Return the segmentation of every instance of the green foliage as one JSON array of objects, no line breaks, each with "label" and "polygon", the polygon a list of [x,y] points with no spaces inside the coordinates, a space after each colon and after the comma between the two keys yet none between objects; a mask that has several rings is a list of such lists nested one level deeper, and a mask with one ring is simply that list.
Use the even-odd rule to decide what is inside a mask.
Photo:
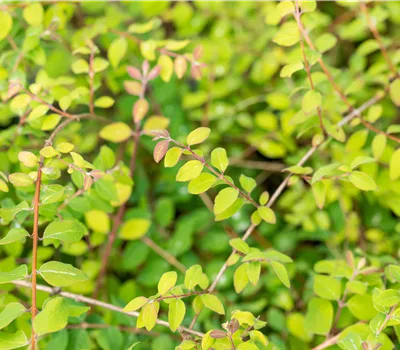
[{"label": "green foliage", "polygon": [[0,5],[0,270],[0,349],[176,349],[296,350],[318,348],[354,350],[394,349],[400,338],[400,268],[399,264],[400,160],[398,110],[400,95],[398,32],[400,7],[398,2],[318,2],[314,1],[250,2],[81,2],[7,2]]}]

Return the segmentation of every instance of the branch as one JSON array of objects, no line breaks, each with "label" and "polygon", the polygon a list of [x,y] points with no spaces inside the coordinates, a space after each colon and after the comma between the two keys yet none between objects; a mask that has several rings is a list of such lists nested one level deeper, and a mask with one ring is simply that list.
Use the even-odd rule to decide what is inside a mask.
[{"label": "branch", "polygon": [[89,109],[90,113],[94,114],[94,74],[95,76],[94,67],[94,66],[95,44],[91,43],[91,50],[89,60],[89,69],[88,73],[89,77],[89,84],[90,96]]},{"label": "branch", "polygon": [[339,333],[333,337],[328,339],[319,345],[311,349],[314,350],[321,350],[336,344],[341,334]]},{"label": "branch", "polygon": [[[62,291],[57,293],[57,289],[52,288],[44,285],[36,285],[36,289],[47,293],[52,294],[56,293],[63,297],[87,304],[99,307],[130,316],[137,317],[139,316],[139,312],[134,311],[130,312],[126,312],[120,307],[81,295]],[[180,327],[178,330],[185,333],[195,335],[193,336],[203,337],[204,333],[199,332],[191,330],[185,327]],[[28,282],[19,280],[11,282],[15,285],[26,288],[32,288],[32,284]],[[156,322],[159,325],[169,328],[169,323],[161,319],[157,319]]]}]

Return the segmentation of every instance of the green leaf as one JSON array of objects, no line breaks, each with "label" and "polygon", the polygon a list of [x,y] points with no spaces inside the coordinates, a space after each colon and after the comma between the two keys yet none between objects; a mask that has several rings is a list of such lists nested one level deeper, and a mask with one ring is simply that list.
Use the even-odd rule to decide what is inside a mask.
[{"label": "green leaf", "polygon": [[148,32],[159,27],[162,21],[158,18],[153,18],[147,22],[143,23],[136,23],[132,24],[128,27],[128,31],[132,33],[143,34]]},{"label": "green leaf", "polygon": [[25,211],[30,210],[28,203],[25,201],[24,201],[13,207],[7,208],[1,208],[0,211],[0,217],[4,219],[3,220],[7,222],[12,221],[17,214],[22,211]]},{"label": "green leaf", "polygon": [[127,240],[134,240],[139,239],[145,235],[148,231],[151,225],[151,221],[147,219],[143,219],[137,218],[139,219],[131,219],[125,222],[122,226],[120,230],[120,238]]},{"label": "green leaf", "polygon": [[215,221],[221,221],[229,218],[233,216],[237,211],[241,209],[241,208],[244,204],[244,200],[240,197],[236,199],[236,200],[231,206],[221,213],[215,216]]},{"label": "green leaf", "polygon": [[76,283],[85,281],[89,278],[84,272],[76,268],[69,264],[62,263],[57,261],[50,261],[43,264],[38,271],[38,272],[44,279],[47,283],[53,286],[62,287],[67,287]]},{"label": "green leaf", "polygon": [[33,152],[21,151],[23,152],[19,152],[18,156],[18,160],[24,164],[24,166],[29,167],[29,168],[34,167],[38,164],[38,160],[35,154],[31,153]]},{"label": "green leaf", "polygon": [[109,108],[114,105],[114,99],[108,96],[103,96],[96,99],[94,103],[95,107],[104,108]]},{"label": "green leaf", "polygon": [[334,315],[333,307],[330,301],[316,298],[312,298],[308,304],[307,312],[305,317],[304,324],[306,330],[313,334],[325,335],[329,333],[331,329]]},{"label": "green leaf", "polygon": [[38,26],[42,24],[44,13],[42,5],[39,3],[33,3],[24,8],[23,12],[23,16],[27,23],[32,26]]},{"label": "green leaf", "polygon": [[246,242],[239,238],[234,238],[229,241],[229,244],[236,250],[245,254],[246,254],[249,252],[250,248],[248,244]]},{"label": "green leaf", "polygon": [[117,123],[113,123],[109,124],[101,129],[99,134],[101,138],[105,139],[105,140],[113,142],[118,143],[122,142],[126,140],[132,135],[132,131],[130,127],[126,124],[122,122],[115,122]]},{"label": "green leaf", "polygon": [[341,283],[339,280],[329,276],[321,275],[315,275],[314,280],[313,289],[315,294],[321,298],[331,300],[339,300],[341,296]]},{"label": "green leaf", "polygon": [[363,164],[372,163],[377,161],[375,159],[370,157],[358,156],[353,160],[351,164],[351,168],[352,170],[357,167]]},{"label": "green leaf", "polygon": [[277,223],[276,222],[276,218],[275,214],[271,208],[265,206],[261,206],[257,208],[257,211],[261,218],[268,223],[273,224]]},{"label": "green leaf", "polygon": [[142,308],[137,321],[137,328],[140,328],[145,327],[149,332],[155,326],[157,318],[158,312],[158,303],[152,302],[154,303],[149,303],[144,305]]},{"label": "green leaf", "polygon": [[319,209],[322,209],[324,206],[326,195],[326,188],[325,184],[321,181],[320,181],[312,184],[312,191],[316,204]]},{"label": "green leaf", "polygon": [[28,270],[27,265],[23,264],[14,269],[10,271],[2,272],[0,272],[0,284],[8,283],[15,280],[25,279],[28,275]]},{"label": "green leaf", "polygon": [[122,59],[125,55],[127,51],[128,44],[126,39],[122,37],[118,37],[120,38],[115,39],[110,45],[108,49],[108,58],[114,69],[118,66]]},{"label": "green leaf", "polygon": [[288,256],[278,251],[274,250],[269,250],[263,253],[265,258],[266,259],[267,259],[284,263],[290,263],[294,261]]},{"label": "green leaf", "polygon": [[171,147],[167,152],[165,156],[164,162],[164,166],[167,167],[172,167],[176,165],[180,158],[183,152],[183,149],[178,147]]},{"label": "green leaf", "polygon": [[348,300],[347,305],[351,314],[355,317],[360,320],[367,321],[371,320],[378,312],[373,305],[372,296],[368,294],[362,295],[355,295]]},{"label": "green leaf", "polygon": [[281,17],[281,18],[288,14],[293,13],[295,13],[295,7],[292,1],[283,1],[285,2],[280,2],[277,6],[277,10]]},{"label": "green leaf", "polygon": [[214,214],[217,215],[222,213],[234,203],[238,197],[239,193],[240,192],[236,189],[230,187],[224,189],[219,192],[215,199],[214,210]]},{"label": "green leaf", "polygon": [[25,187],[30,186],[34,182],[32,178],[27,174],[23,173],[14,173],[9,175],[9,181],[16,187]]},{"label": "green leaf", "polygon": [[185,304],[182,300],[178,299],[174,299],[169,305],[168,317],[168,321],[170,326],[170,329],[174,332],[178,329],[182,322],[184,318],[186,312],[186,308]]},{"label": "green leaf", "polygon": [[29,234],[25,229],[19,228],[12,228],[7,234],[5,237],[0,240],[0,245],[4,245],[18,241],[20,241],[25,238],[29,236]]},{"label": "green leaf", "polygon": [[175,271],[171,271],[163,274],[158,283],[158,292],[161,296],[162,295],[166,294],[169,290],[175,286],[177,281],[177,274]]},{"label": "green leaf", "polygon": [[375,298],[374,303],[382,307],[391,307],[399,303],[400,301],[400,290],[389,289],[382,292]]},{"label": "green leaf", "polygon": [[95,57],[93,62],[93,66],[95,73],[96,73],[100,72],[104,70],[109,66],[109,62],[108,61],[104,59],[99,57]]},{"label": "green leaf", "polygon": [[392,278],[397,282],[400,282],[400,266],[393,265],[389,265],[389,273]]},{"label": "green leaf", "polygon": [[124,308],[123,310],[126,312],[128,312],[135,311],[139,309],[148,302],[148,299],[142,296],[139,296],[130,301]]},{"label": "green leaf", "polygon": [[271,260],[271,265],[273,268],[276,274],[280,280],[286,287],[290,288],[290,281],[288,276],[287,271],[284,265],[278,262],[272,261]]},{"label": "green leaf", "polygon": [[390,162],[389,169],[390,167],[390,179],[393,181],[398,180],[396,179],[400,178],[400,148],[399,148],[395,151],[394,151],[391,157]]},{"label": "green leaf", "polygon": [[181,182],[186,182],[194,179],[198,177],[201,173],[203,169],[204,165],[203,163],[197,160],[193,160],[189,161],[180,168],[176,176],[176,181]]},{"label": "green leaf", "polygon": [[51,146],[46,146],[40,150],[40,155],[46,158],[51,158],[55,157],[59,155],[59,153],[56,149]]},{"label": "green leaf", "polygon": [[160,67],[160,75],[161,79],[165,82],[169,82],[172,76],[174,69],[174,64],[171,58],[167,55],[161,55],[158,60],[158,62],[157,62]]},{"label": "green leaf", "polygon": [[[24,332],[20,330],[18,332],[12,333],[0,332],[0,349],[4,349],[7,350],[19,348],[23,346],[28,344],[28,340]],[[0,17],[0,23],[1,21],[1,15]]]},{"label": "green leaf", "polygon": [[100,233],[107,234],[110,230],[110,219],[108,215],[104,212],[100,210],[92,209],[94,210],[86,211],[84,215],[87,226],[92,230]]},{"label": "green leaf", "polygon": [[203,274],[202,267],[199,265],[193,265],[186,271],[185,276],[184,283],[185,287],[189,290],[192,290],[199,284],[201,275]]},{"label": "green leaf", "polygon": [[191,132],[188,136],[187,138],[187,142],[188,146],[189,146],[202,143],[203,142],[208,138],[211,130],[209,128],[205,127],[199,127]]},{"label": "green leaf", "polygon": [[54,184],[55,185],[48,185],[42,186],[42,190],[41,199],[42,204],[48,204],[55,203],[61,201],[64,195],[64,188],[63,186]]},{"label": "green leaf", "polygon": [[88,62],[81,58],[76,60],[75,60],[71,66],[71,69],[74,74],[77,74],[88,73],[89,69],[89,65]]},{"label": "green leaf", "polygon": [[316,39],[315,44],[316,47],[319,52],[323,53],[329,50],[335,46],[337,42],[337,40],[336,36],[330,33],[324,33]]},{"label": "green leaf", "polygon": [[210,294],[203,294],[205,295],[201,295],[201,299],[204,305],[204,306],[213,311],[218,313],[219,314],[224,315],[225,313],[224,307],[223,306],[221,302],[218,298],[217,296]]},{"label": "green leaf", "polygon": [[341,349],[350,350],[357,350],[362,349],[362,343],[363,343],[362,339],[359,334],[352,332],[348,333],[344,338],[339,340],[337,344],[338,344]]},{"label": "green leaf", "polygon": [[13,21],[11,16],[9,12],[7,11],[0,11],[0,23],[2,24],[0,27],[0,40],[1,40],[7,37],[7,36],[10,32],[12,28],[12,25]]},{"label": "green leaf", "polygon": [[234,286],[236,293],[240,294],[247,285],[249,281],[248,274],[248,270],[247,265],[249,264],[242,264],[235,270],[234,277]]},{"label": "green leaf", "polygon": [[288,46],[286,47],[292,46],[297,43],[300,39],[300,33],[297,25],[295,22],[289,21],[291,22],[285,22],[284,24],[280,26],[278,31],[273,38],[273,42],[277,43],[279,45],[284,46]]},{"label": "green leaf", "polygon": [[316,109],[321,106],[321,94],[318,92],[314,90],[309,90],[304,96],[302,100],[302,109],[305,114],[308,114],[312,112]]},{"label": "green leaf", "polygon": [[393,81],[390,85],[390,91],[389,89],[390,95],[392,100],[395,105],[400,106],[400,80],[398,77],[397,79]]},{"label": "green leaf", "polygon": [[284,78],[289,77],[291,77],[295,72],[303,69],[304,67],[302,62],[298,62],[298,63],[289,64],[284,66],[281,71],[280,73],[280,77]]},{"label": "green leaf", "polygon": [[359,171],[355,171],[350,174],[349,179],[352,184],[356,187],[364,191],[373,191],[377,190],[377,187],[374,181],[366,174],[362,172]]},{"label": "green leaf", "polygon": [[292,173],[295,174],[304,175],[311,174],[313,171],[314,170],[310,167],[304,167],[296,165],[284,169],[283,171],[287,171]]},{"label": "green leaf", "polygon": [[7,304],[0,314],[0,329],[2,329],[7,326],[14,320],[23,314],[27,311],[23,305],[19,303],[15,302],[10,302],[12,303]]},{"label": "green leaf", "polygon": [[189,185],[188,186],[188,192],[192,194],[198,194],[206,192],[217,180],[217,178],[213,175],[209,173],[202,173],[196,178],[190,181]]},{"label": "green leaf", "polygon": [[68,303],[64,298],[60,297],[56,297],[56,298],[49,300],[45,303],[44,309],[34,318],[33,324],[36,334],[40,336],[44,334],[56,332],[66,327],[68,323],[69,312]]},{"label": "green leaf", "polygon": [[241,174],[239,181],[243,189],[249,193],[257,186],[256,182],[253,178],[245,176],[246,175]]},{"label": "green leaf", "polygon": [[212,151],[211,156],[211,164],[223,173],[225,171],[229,164],[229,162],[226,151],[224,148],[217,148]]},{"label": "green leaf", "polygon": [[80,240],[86,232],[85,226],[78,221],[74,219],[59,221],[54,221],[47,226],[44,232],[43,237],[45,239],[55,239],[66,242],[76,242]]},{"label": "green leaf", "polygon": [[252,262],[248,264],[247,265],[247,270],[249,281],[255,286],[256,286],[260,276],[261,268],[261,263],[259,262]]}]

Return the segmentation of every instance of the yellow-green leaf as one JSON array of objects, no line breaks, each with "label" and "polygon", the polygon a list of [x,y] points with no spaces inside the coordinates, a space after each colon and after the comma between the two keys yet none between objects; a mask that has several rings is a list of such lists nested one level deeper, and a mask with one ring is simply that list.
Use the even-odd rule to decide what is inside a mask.
[{"label": "yellow-green leaf", "polygon": [[201,299],[205,307],[212,310],[217,313],[223,315],[225,314],[225,311],[223,305],[219,299],[218,298],[218,297],[212,294],[203,294],[205,295],[201,295]]},{"label": "yellow-green leaf", "polygon": [[148,231],[151,225],[151,221],[147,220],[149,219],[144,219],[139,218],[135,219],[131,219],[127,221],[122,225],[120,233],[120,237],[123,239],[130,240],[134,240],[139,239],[145,235]]},{"label": "yellow-green leaf", "polygon": [[108,49],[108,58],[112,66],[115,68],[117,67],[122,59],[125,55],[128,47],[126,38],[120,37],[119,37],[111,43]]},{"label": "yellow-green leaf", "polygon": [[207,139],[209,135],[211,130],[209,128],[205,127],[199,127],[190,133],[187,138],[187,143],[189,146],[202,143],[203,142]]},{"label": "yellow-green leaf", "polygon": [[276,218],[275,214],[271,208],[265,206],[262,206],[258,207],[257,211],[261,218],[268,223],[273,224],[277,223],[276,222]]},{"label": "yellow-green leaf", "polygon": [[36,334],[40,336],[44,334],[56,332],[66,327],[68,323],[69,311],[68,303],[64,298],[60,297],[55,298],[47,301],[45,305],[43,310],[36,316],[33,323]]},{"label": "yellow-green leaf", "polygon": [[185,303],[182,300],[178,299],[174,299],[169,305],[168,317],[168,321],[170,326],[170,329],[174,332],[178,329],[182,322],[184,318],[186,311]]},{"label": "yellow-green leaf", "polygon": [[206,192],[217,180],[217,178],[213,175],[209,173],[202,173],[196,178],[190,181],[189,185],[188,186],[188,192],[192,194],[198,194]]},{"label": "yellow-green leaf", "polygon": [[172,76],[174,69],[174,64],[172,60],[169,56],[165,55],[161,55],[158,60],[158,64],[160,67],[160,76],[163,81],[168,82],[169,82]]},{"label": "yellow-green leaf", "polygon": [[174,287],[177,281],[177,274],[175,271],[171,271],[163,274],[158,283],[158,292],[160,295],[164,295],[166,293],[172,288]]},{"label": "yellow-green leaf", "polygon": [[390,177],[392,181],[397,180],[400,176],[400,148],[399,148],[395,151],[394,151],[391,157],[390,162]]},{"label": "yellow-green leaf", "polygon": [[176,176],[176,181],[181,182],[186,182],[194,179],[198,177],[201,173],[203,169],[204,165],[203,163],[197,160],[193,160],[189,161],[180,168]]},{"label": "yellow-green leaf", "polygon": [[0,11],[0,24],[1,22],[0,31],[0,40],[4,39],[10,32],[12,28],[12,25],[13,21],[11,16],[9,12],[7,11]]},{"label": "yellow-green leaf", "polygon": [[217,215],[223,212],[231,206],[236,200],[238,198],[239,192],[237,189],[229,187],[224,189],[219,192],[215,199],[214,210],[214,214]]},{"label": "yellow-green leaf", "polygon": [[110,230],[110,220],[108,215],[104,212],[96,209],[93,209],[86,212],[85,211],[84,217],[85,215],[85,221],[88,227],[93,231],[105,234],[109,232]]},{"label": "yellow-green leaf", "polygon": [[108,96],[102,96],[95,100],[94,104],[96,107],[103,108],[110,108],[114,103],[115,102],[114,99]]},{"label": "yellow-green leaf", "polygon": [[36,155],[31,152],[25,151],[21,151],[18,155],[18,157],[19,161],[23,163],[24,165],[25,166],[30,168],[36,166],[38,162]]},{"label": "yellow-green leaf", "polygon": [[184,150],[178,147],[171,147],[173,148],[169,149],[165,156],[164,163],[165,167],[172,167],[176,165],[180,158]]},{"label": "yellow-green leaf", "polygon": [[349,179],[352,184],[356,187],[364,191],[374,191],[378,188],[377,187],[374,181],[365,173],[359,171],[355,171],[350,174]]},{"label": "yellow-green leaf", "polygon": [[43,6],[38,2],[31,4],[24,8],[23,15],[24,19],[28,22],[29,25],[34,26],[38,26],[42,23],[44,15]]},{"label": "yellow-green leaf", "polygon": [[136,311],[148,302],[148,299],[142,296],[139,296],[130,301],[124,308],[123,310],[126,312]]},{"label": "yellow-green leaf", "polygon": [[390,95],[393,102],[398,106],[400,106],[400,80],[398,77],[397,79],[393,81],[390,85]]},{"label": "yellow-green leaf", "polygon": [[236,293],[240,294],[247,285],[249,281],[248,275],[247,264],[242,264],[235,270],[234,277],[234,286]]},{"label": "yellow-green leaf", "polygon": [[100,137],[108,141],[118,143],[122,142],[126,140],[131,136],[132,132],[131,128],[126,124],[122,122],[117,122],[108,125],[102,128],[100,132]]},{"label": "yellow-green leaf", "polygon": [[226,151],[224,148],[217,148],[212,151],[211,156],[211,164],[215,167],[222,172],[224,172],[228,166],[229,162]]}]

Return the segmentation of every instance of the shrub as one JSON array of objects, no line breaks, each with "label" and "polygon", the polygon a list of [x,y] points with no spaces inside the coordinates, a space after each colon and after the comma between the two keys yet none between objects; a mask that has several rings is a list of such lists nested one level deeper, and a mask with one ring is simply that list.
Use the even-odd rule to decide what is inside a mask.
[{"label": "shrub", "polygon": [[315,349],[393,349],[400,338],[400,268],[398,264],[400,200],[400,160],[398,110],[400,103],[400,53],[397,43],[400,2],[354,3],[343,2],[288,1],[277,3],[169,2],[75,2],[16,2],[0,4],[0,67],[1,121],[0,223],[2,227],[0,277],[3,309],[0,314],[0,348],[61,349]]}]

